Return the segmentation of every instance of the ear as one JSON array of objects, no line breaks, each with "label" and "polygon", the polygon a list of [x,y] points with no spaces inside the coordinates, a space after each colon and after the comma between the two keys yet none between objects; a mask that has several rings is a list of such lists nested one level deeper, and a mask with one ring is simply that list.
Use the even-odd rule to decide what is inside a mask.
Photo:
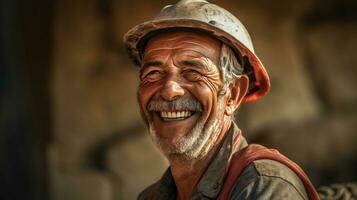
[{"label": "ear", "polygon": [[227,102],[225,112],[225,114],[229,116],[233,115],[235,111],[239,106],[247,93],[249,85],[249,78],[246,76],[248,75],[242,75],[242,76],[230,85],[228,89],[230,90],[227,93]]}]

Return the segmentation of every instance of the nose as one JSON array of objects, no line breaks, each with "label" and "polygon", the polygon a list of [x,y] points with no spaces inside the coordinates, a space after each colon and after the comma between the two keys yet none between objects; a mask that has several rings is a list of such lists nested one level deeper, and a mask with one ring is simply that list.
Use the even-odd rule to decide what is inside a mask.
[{"label": "nose", "polygon": [[163,98],[168,101],[172,101],[184,95],[184,90],[177,81],[171,80],[167,80],[164,84],[160,92],[160,93],[162,97]]}]

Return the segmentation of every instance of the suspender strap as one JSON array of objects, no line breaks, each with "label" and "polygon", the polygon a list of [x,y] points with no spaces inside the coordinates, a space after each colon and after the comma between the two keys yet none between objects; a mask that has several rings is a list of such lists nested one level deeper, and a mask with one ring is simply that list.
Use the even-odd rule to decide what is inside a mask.
[{"label": "suspender strap", "polygon": [[234,184],[236,180],[245,168],[255,160],[266,159],[277,161],[285,165],[295,172],[300,179],[303,183],[306,189],[311,200],[320,200],[320,199],[313,185],[310,181],[307,176],[304,172],[297,164],[290,160],[288,158],[281,154],[276,150],[272,149],[268,149],[260,145],[255,144],[251,144],[237,153],[237,154],[233,155],[230,166],[228,170],[228,175],[224,185],[223,189],[218,198],[218,200],[224,200],[228,199],[229,194],[232,189]]}]

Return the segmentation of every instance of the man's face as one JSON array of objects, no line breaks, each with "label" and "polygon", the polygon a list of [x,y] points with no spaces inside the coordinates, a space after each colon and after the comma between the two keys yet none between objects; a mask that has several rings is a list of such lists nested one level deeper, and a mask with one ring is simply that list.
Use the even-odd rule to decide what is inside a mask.
[{"label": "man's face", "polygon": [[222,85],[219,70],[217,67],[221,43],[217,40],[203,34],[188,32],[175,32],[169,33],[161,34],[151,39],[147,45],[144,52],[140,77],[140,83],[138,91],[138,97],[142,115],[149,127],[151,136],[155,142],[164,153],[168,155],[184,155],[194,158],[206,153],[213,144],[221,130],[221,123],[223,119],[225,106],[223,99],[217,96]]}]

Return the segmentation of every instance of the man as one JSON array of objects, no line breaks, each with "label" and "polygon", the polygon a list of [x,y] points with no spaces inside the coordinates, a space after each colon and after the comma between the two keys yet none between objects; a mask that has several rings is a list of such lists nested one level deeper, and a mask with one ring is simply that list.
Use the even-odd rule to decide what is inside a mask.
[{"label": "man", "polygon": [[170,166],[159,181],[146,189],[139,195],[139,199],[314,199],[318,199],[317,193],[303,171],[294,163],[275,151],[256,145],[248,145],[241,132],[233,121],[234,113],[242,102],[249,102],[260,98],[268,92],[270,85],[268,76],[262,64],[255,55],[249,35],[240,21],[227,11],[220,7],[203,0],[182,0],[176,4],[164,7],[155,19],[136,26],[126,34],[124,40],[130,56],[140,68],[140,84],[138,90],[138,96],[141,112],[154,142],[170,162]]}]

